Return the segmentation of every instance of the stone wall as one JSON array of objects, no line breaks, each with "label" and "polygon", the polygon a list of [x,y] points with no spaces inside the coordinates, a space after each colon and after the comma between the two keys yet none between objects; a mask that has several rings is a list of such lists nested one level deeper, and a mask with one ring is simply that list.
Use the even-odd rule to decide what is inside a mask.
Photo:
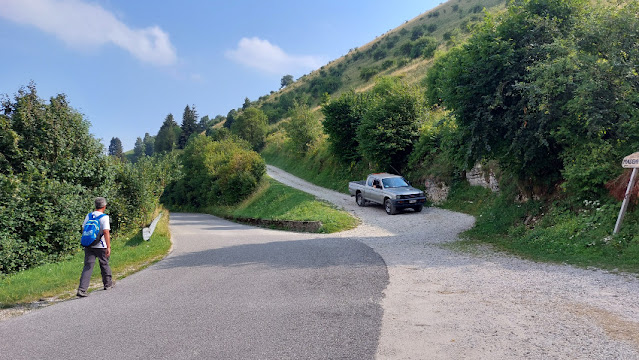
[{"label": "stone wall", "polygon": [[251,218],[237,217],[232,217],[228,219],[241,223],[249,225],[261,227],[273,228],[301,232],[318,232],[322,225],[322,222],[318,221],[303,221],[281,220],[272,220]]}]

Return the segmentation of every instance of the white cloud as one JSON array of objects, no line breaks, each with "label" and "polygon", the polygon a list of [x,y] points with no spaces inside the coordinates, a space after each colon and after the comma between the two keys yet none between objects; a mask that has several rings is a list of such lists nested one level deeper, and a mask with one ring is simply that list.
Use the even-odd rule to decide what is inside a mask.
[{"label": "white cloud", "polygon": [[132,29],[120,21],[110,12],[98,5],[83,2],[79,0],[0,0],[0,16],[18,23],[35,26],[45,32],[53,34],[71,46],[79,48],[102,45],[111,43],[126,50],[141,61],[163,66],[175,64],[177,60],[176,52],[170,41],[167,33],[157,26],[148,27],[143,29]]},{"label": "white cloud", "polygon": [[279,47],[270,43],[271,42],[254,37],[252,38],[242,38],[239,42],[237,48],[226,52],[226,57],[245,65],[268,73],[281,74],[312,70],[319,68],[324,63],[321,58],[313,56],[296,56],[287,54]]}]

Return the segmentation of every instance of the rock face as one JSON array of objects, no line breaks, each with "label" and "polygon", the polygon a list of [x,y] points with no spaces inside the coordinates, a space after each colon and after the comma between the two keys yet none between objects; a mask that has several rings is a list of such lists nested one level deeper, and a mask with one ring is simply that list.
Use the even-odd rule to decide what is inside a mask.
[{"label": "rock face", "polygon": [[[493,170],[488,166],[483,166],[478,162],[473,168],[466,173],[466,178],[471,186],[481,186],[495,192],[499,192],[499,184]],[[424,181],[425,192],[427,199],[435,205],[438,205],[444,202],[447,198],[449,193],[450,187],[445,183],[432,178],[429,178]]]},{"label": "rock face", "polygon": [[435,205],[438,205],[442,203],[447,199],[450,188],[443,182],[439,182],[432,179],[427,179],[424,184],[426,189],[425,192],[427,199]]},{"label": "rock face", "polygon": [[466,178],[470,185],[475,186],[481,186],[489,189],[494,192],[499,192],[499,185],[494,173],[489,167],[484,167],[479,162],[473,168],[466,173]]}]

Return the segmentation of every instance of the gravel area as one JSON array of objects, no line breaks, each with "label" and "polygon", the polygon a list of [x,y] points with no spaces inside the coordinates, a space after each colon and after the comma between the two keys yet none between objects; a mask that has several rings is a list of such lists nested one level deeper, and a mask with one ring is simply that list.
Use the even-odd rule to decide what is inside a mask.
[{"label": "gravel area", "polygon": [[362,224],[355,229],[338,234],[342,238],[355,239],[373,248],[386,262],[390,279],[382,304],[384,312],[377,359],[453,359],[457,358],[490,359],[639,359],[639,280],[635,275],[618,274],[563,265],[536,263],[493,251],[487,246],[470,251],[456,251],[441,245],[456,241],[459,233],[473,226],[474,217],[435,208],[426,208],[420,213],[407,212],[388,217],[381,206],[358,207],[352,197],[313,185],[269,165],[268,174],[280,182],[305,191],[330,202],[361,219]]}]

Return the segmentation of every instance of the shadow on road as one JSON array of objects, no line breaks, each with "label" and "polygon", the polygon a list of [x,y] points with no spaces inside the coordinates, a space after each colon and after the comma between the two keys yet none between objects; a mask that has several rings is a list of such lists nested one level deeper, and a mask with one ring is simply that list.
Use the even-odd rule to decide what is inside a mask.
[{"label": "shadow on road", "polygon": [[337,266],[362,267],[366,266],[379,267],[386,271],[386,267],[382,258],[369,247],[355,240],[335,239],[313,239],[309,240],[300,240],[238,245],[192,252],[172,256],[157,264],[160,269],[183,267],[213,267],[217,266],[230,267],[259,264],[276,268],[321,268]]}]

